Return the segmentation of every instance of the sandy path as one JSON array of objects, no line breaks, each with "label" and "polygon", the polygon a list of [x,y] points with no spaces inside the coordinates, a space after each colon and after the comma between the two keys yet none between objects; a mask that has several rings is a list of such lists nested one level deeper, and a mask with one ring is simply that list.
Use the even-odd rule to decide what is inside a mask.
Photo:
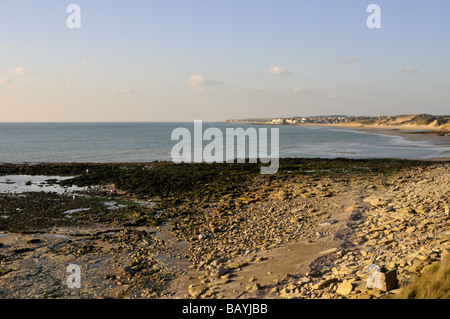
[{"label": "sandy path", "polygon": [[[333,224],[320,229],[329,234],[315,239],[303,240],[280,247],[253,252],[238,257],[223,266],[235,263],[243,263],[242,267],[235,269],[219,278],[208,277],[206,271],[201,271],[186,267],[187,263],[182,264],[186,273],[175,279],[167,289],[170,293],[162,298],[193,298],[190,287],[202,287],[206,288],[206,293],[201,294],[201,298],[224,298],[228,299],[273,297],[277,298],[276,287],[281,286],[292,277],[298,278],[304,276],[311,271],[311,264],[321,258],[328,258],[341,248],[346,239],[345,235],[350,230],[347,224],[350,216],[354,210],[350,209],[342,209],[333,211],[330,220],[337,221]],[[346,203],[346,207],[360,207],[364,204],[360,193],[355,192],[333,197],[333,202]],[[249,286],[258,284],[262,289],[257,291],[248,291]],[[321,262],[317,262],[316,266],[321,267]]]}]

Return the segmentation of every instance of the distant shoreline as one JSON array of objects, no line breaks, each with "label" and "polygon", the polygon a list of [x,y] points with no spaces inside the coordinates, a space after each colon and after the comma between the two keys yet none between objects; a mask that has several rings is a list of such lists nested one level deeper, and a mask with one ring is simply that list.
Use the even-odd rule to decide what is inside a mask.
[{"label": "distant shoreline", "polygon": [[[409,141],[428,141],[435,145],[441,145],[446,147],[450,147],[450,135],[439,136],[434,133],[434,129],[428,126],[400,125],[373,125],[351,124],[311,124],[300,124],[297,126],[316,126],[329,127],[361,131],[369,133],[400,136]],[[450,152],[448,152],[448,156],[444,157],[433,157],[428,160],[450,160]]]},{"label": "distant shoreline", "polygon": [[[287,126],[325,127],[359,131],[376,134],[400,136],[409,141],[428,141],[435,145],[446,147],[450,147],[450,135],[439,136],[436,132],[436,127],[425,125],[391,125],[373,124],[375,125],[356,123],[334,123],[330,124],[314,123],[288,124],[276,124],[253,121],[246,121],[245,120],[238,122],[229,122],[236,124],[266,125]],[[450,161],[450,151],[447,151],[441,154],[447,156],[437,157],[433,157],[423,160],[442,161]]]}]

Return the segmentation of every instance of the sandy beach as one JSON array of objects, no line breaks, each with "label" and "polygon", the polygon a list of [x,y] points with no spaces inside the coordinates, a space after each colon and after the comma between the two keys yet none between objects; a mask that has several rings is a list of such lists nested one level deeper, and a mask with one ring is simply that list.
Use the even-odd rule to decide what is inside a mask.
[{"label": "sandy beach", "polygon": [[[371,133],[386,135],[391,135],[400,136],[411,141],[426,141],[431,144],[450,148],[450,135],[446,135],[440,136],[435,133],[436,128],[428,126],[406,125],[365,125],[348,123],[336,124],[299,124],[299,126],[317,126],[338,128],[343,129],[356,130]],[[430,160],[450,160],[450,149],[449,151],[445,151],[437,157],[428,158]]]}]

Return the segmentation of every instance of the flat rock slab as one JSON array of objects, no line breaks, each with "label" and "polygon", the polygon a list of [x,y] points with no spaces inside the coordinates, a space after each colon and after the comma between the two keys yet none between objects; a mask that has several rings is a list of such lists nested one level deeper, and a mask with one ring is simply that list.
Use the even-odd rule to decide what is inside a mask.
[{"label": "flat rock slab", "polygon": [[335,219],[331,219],[327,220],[323,222],[319,223],[319,226],[323,227],[330,226],[337,223],[338,221]]}]

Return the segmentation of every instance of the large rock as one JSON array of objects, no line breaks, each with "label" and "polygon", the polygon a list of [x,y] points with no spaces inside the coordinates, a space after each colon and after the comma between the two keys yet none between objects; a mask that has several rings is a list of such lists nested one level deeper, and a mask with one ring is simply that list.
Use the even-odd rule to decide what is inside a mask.
[{"label": "large rock", "polygon": [[188,289],[189,294],[195,299],[197,298],[203,293],[207,290],[207,288],[203,286],[199,285],[190,285]]},{"label": "large rock", "polygon": [[325,221],[324,221],[320,223],[319,222],[319,226],[323,227],[330,226],[338,222],[336,219],[330,219]]},{"label": "large rock", "polygon": [[319,282],[313,286],[314,291],[315,290],[319,290],[324,288],[330,284],[333,283],[337,282],[338,279],[336,278],[329,278],[331,279],[326,279]]},{"label": "large rock", "polygon": [[370,203],[372,206],[377,207],[381,206],[386,205],[387,202],[383,199],[376,197],[369,197],[365,199],[364,200],[364,201]]},{"label": "large rock", "polygon": [[273,192],[270,196],[271,199],[280,200],[282,201],[287,199],[288,196],[285,191],[281,190],[280,190],[276,192]]},{"label": "large rock", "polygon": [[388,271],[387,269],[386,271],[381,273],[381,290],[384,291],[389,291],[397,288],[398,284],[397,273],[396,269],[395,269]]},{"label": "large rock", "polygon": [[353,290],[353,285],[350,281],[346,280],[338,285],[336,292],[338,294],[346,296],[346,295],[350,294]]},{"label": "large rock", "polygon": [[376,288],[382,291],[389,291],[397,288],[398,284],[397,273],[397,269],[389,270],[384,267],[378,268],[380,267],[373,267],[371,274],[367,280],[367,288]]},{"label": "large rock", "polygon": [[213,269],[211,270],[210,275],[210,276],[215,277],[220,277],[230,272],[230,269],[226,267],[218,267],[220,268]]},{"label": "large rock", "polygon": [[257,291],[261,289],[261,287],[259,283],[254,283],[249,285],[248,285],[244,288],[249,292],[253,292]]},{"label": "large rock", "polygon": [[248,262],[244,261],[238,262],[240,261],[238,261],[230,263],[227,265],[229,269],[238,269],[244,267],[248,265]]},{"label": "large rock", "polygon": [[279,298],[284,299],[298,299],[303,297],[304,295],[301,293],[295,292],[291,292],[281,291],[278,296]]}]

